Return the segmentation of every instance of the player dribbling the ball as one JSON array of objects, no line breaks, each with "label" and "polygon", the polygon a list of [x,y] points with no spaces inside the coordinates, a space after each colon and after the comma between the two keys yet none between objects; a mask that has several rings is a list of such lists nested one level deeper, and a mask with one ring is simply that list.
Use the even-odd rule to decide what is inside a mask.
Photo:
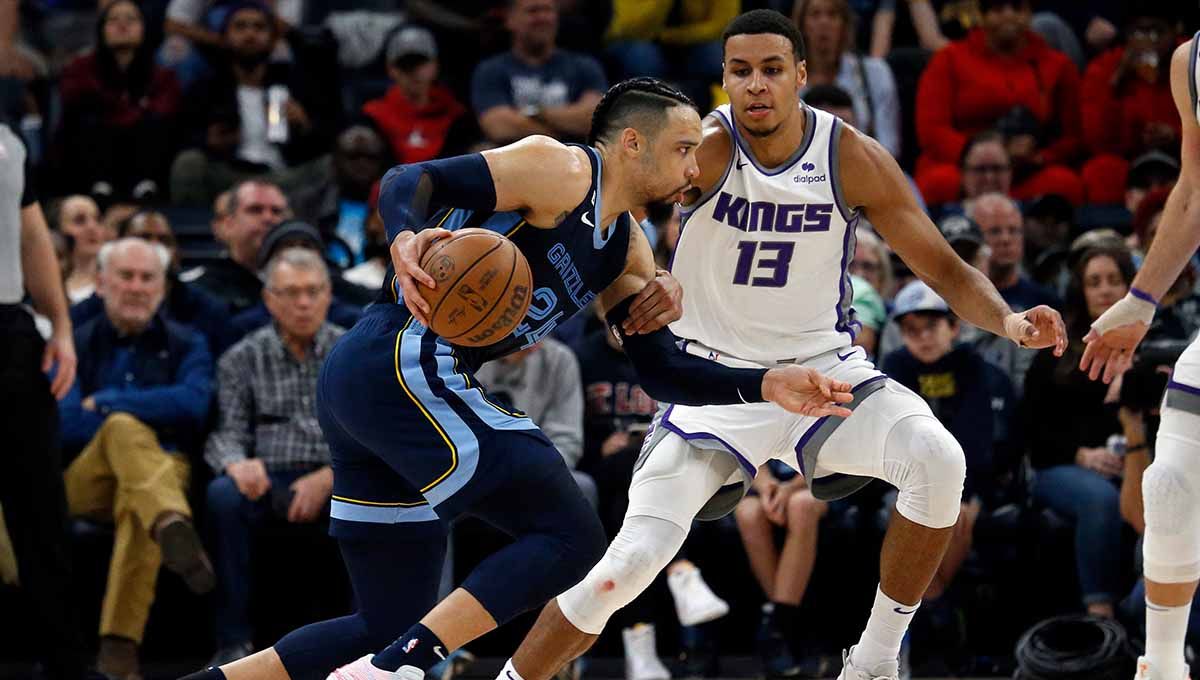
[{"label": "player dribbling the ball", "polygon": [[[299,628],[268,649],[224,667],[193,674],[188,680],[316,678],[347,662],[330,676],[344,680],[423,677],[423,672],[457,648],[578,582],[605,551],[604,531],[552,444],[525,415],[499,407],[471,375],[479,364],[533,344],[594,301],[622,340],[647,392],[657,399],[683,404],[728,404],[771,401],[796,414],[847,416],[848,386],[801,366],[733,369],[683,352],[663,325],[680,315],[656,274],[650,246],[627,212],[638,205],[679,197],[698,175],[695,152],[701,140],[700,118],[688,97],[654,79],[634,79],[611,87],[595,111],[590,146],[564,145],[545,137],[531,137],[495,151],[396,167],[382,181],[380,208],[391,244],[395,274],[379,300],[328,354],[318,384],[318,417],[331,449],[334,474],[331,532],[338,540],[359,606],[356,614]],[[452,230],[472,227],[492,230],[515,242],[531,267],[533,291],[524,319],[498,341],[478,349],[454,346],[428,329],[429,306],[417,284],[437,290],[435,280],[419,266],[423,253]],[[483,561],[455,592],[436,603],[448,522],[469,511],[514,536],[515,542]]]}]

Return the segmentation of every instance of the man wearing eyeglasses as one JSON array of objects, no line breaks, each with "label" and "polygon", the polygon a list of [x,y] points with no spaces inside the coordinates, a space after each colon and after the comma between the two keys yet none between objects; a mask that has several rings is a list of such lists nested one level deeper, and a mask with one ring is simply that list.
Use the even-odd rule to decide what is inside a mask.
[{"label": "man wearing eyeglasses", "polygon": [[329,450],[318,423],[315,406],[317,379],[324,357],[344,330],[326,320],[332,299],[330,277],[324,261],[315,250],[289,246],[279,252],[268,262],[262,296],[273,322],[252,333],[230,348],[218,363],[220,422],[208,441],[205,458],[218,476],[208,485],[207,507],[215,538],[214,555],[219,585],[215,621],[218,649],[210,665],[225,665],[252,652],[252,637],[248,617],[250,558],[254,527],[272,517],[298,524],[314,524],[314,533],[325,534],[315,522],[327,515],[333,480]]}]

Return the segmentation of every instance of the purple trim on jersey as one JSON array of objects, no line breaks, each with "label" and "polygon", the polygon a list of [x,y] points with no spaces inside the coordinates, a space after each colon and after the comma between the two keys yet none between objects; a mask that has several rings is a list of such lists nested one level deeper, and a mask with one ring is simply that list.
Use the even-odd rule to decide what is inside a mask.
[{"label": "purple trim on jersey", "polygon": [[1191,48],[1189,52],[1188,73],[1189,99],[1191,104],[1191,113],[1195,116],[1200,116],[1200,112],[1197,111],[1198,95],[1196,77],[1196,70],[1198,54],[1200,51],[1200,30],[1193,36]]},{"label": "purple trim on jersey", "polygon": [[841,123],[840,119],[833,117],[831,132],[828,148],[828,168],[834,201],[838,208],[844,220],[848,222],[857,217],[856,212],[847,205],[844,199],[844,195],[841,190],[840,167],[840,155],[839,151]]},{"label": "purple trim on jersey", "polygon": [[718,442],[730,453],[735,457],[752,479],[756,476],[757,468],[743,455],[734,447],[720,437],[712,433],[700,431],[692,433],[684,432],[680,427],[669,421],[674,405],[668,407],[661,420],[664,427],[687,441],[706,440]]},{"label": "purple trim on jersey", "polygon": [[[823,416],[811,425],[801,437],[794,449],[797,455],[798,462],[801,468],[800,472],[807,478],[807,474],[804,468],[804,460],[803,449],[808,442],[817,431],[831,416]],[[868,379],[853,387],[851,391],[852,394],[861,388],[878,381],[886,379],[887,375],[881,374]]]},{"label": "purple trim on jersey", "polygon": [[[802,110],[806,117],[805,122],[806,127],[804,137],[797,151],[780,165],[772,169],[764,168],[753,155],[743,142],[732,121],[727,120],[735,142],[749,161],[763,174],[769,177],[777,176],[786,172],[796,165],[806,154],[815,136],[815,130],[817,117],[811,108],[801,102]],[[717,109],[716,113],[724,117],[723,113]]]},{"label": "purple trim on jersey", "polygon": [[1172,380],[1168,380],[1167,389],[1174,389],[1191,394],[1200,396],[1200,388],[1195,387]]},{"label": "purple trim on jersey", "polygon": [[1148,293],[1135,287],[1131,286],[1129,291],[1134,297],[1151,303],[1157,306],[1160,302]]},{"label": "purple trim on jersey", "polygon": [[[848,266],[852,256],[851,251],[855,248],[854,233],[862,214],[857,214],[847,223],[843,241],[843,252],[841,260],[841,275],[839,281],[839,299],[835,309],[838,320],[835,325],[835,331],[846,332],[850,335],[852,344],[857,336],[853,328],[856,323],[861,329],[861,323],[849,318],[847,311],[851,309],[853,293],[850,283]],[[850,288],[850,298],[847,300],[847,288]]]}]

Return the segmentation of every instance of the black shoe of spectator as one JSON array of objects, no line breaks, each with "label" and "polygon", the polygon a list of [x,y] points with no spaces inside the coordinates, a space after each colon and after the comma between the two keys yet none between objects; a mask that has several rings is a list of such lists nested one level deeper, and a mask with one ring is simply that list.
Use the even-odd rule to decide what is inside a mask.
[{"label": "black shoe of spectator", "polygon": [[190,590],[197,594],[204,594],[213,590],[216,584],[216,578],[212,564],[205,552],[201,540],[190,521],[181,517],[169,521],[158,530],[158,538],[165,566],[182,577]]},{"label": "black shoe of spectator", "polygon": [[116,636],[103,636],[100,640],[100,644],[96,664],[97,670],[106,677],[115,680],[141,680],[138,644],[132,640]]},{"label": "black shoe of spectator", "polygon": [[709,630],[705,624],[697,626],[681,626],[680,631],[681,650],[676,663],[672,664],[672,676],[679,678],[693,678],[718,677],[718,655]]},{"label": "black shoe of spectator", "polygon": [[216,668],[232,663],[252,654],[254,650],[253,645],[249,642],[243,642],[234,644],[223,646],[218,649],[207,665]]}]

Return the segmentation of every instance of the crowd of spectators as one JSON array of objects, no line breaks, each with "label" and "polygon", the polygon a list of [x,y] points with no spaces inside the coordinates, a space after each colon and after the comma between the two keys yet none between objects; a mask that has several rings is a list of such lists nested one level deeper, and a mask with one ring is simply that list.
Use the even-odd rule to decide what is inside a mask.
[{"label": "crowd of spectators", "polygon": [[[1025,349],[961,322],[862,220],[850,266],[861,333],[855,341],[894,379],[921,395],[963,445],[969,468],[959,524],[904,650],[919,671],[986,673],[987,625],[967,615],[1014,562],[1001,547],[1053,533],[1064,546],[1057,577],[1071,595],[1056,608],[1121,618],[1136,631],[1140,594],[1133,547],[1142,527],[1139,479],[1153,441],[1165,370],[1200,327],[1200,290],[1195,262],[1170,290],[1133,370],[1110,386],[1090,381],[1076,369],[1088,324],[1124,294],[1155,234],[1167,194],[1179,173],[1180,124],[1167,81],[1171,52],[1198,27],[1194,3],[1026,0],[401,0],[111,0],[63,2],[0,0],[0,120],[22,140],[59,259],[79,360],[78,378],[58,408],[68,515],[111,530],[113,544],[97,629],[95,667],[110,678],[135,679],[161,565],[208,599],[214,663],[240,658],[262,643],[248,614],[259,534],[287,527],[289,540],[323,541],[333,476],[313,405],[321,360],[384,284],[388,248],[376,207],[379,177],[392,165],[487,149],[536,134],[583,142],[595,106],[610,82],[647,74],[676,82],[706,110],[722,103],[720,31],[740,11],[769,6],[791,17],[807,39],[807,104],[837,114],[891,151],[955,252],[988,276],[1014,311],[1047,303],[1064,313],[1072,341],[1065,356]],[[640,598],[621,619],[629,680],[670,677],[659,657],[678,647],[684,673],[712,673],[715,643],[756,650],[768,677],[818,676],[837,670],[809,584],[840,577],[820,565],[846,559],[846,537],[878,539],[895,497],[879,484],[844,502],[819,502],[795,470],[769,464],[724,526],[745,545],[743,579],[705,579],[726,569],[693,538],[662,576],[675,611]],[[482,368],[476,376],[494,397],[530,414],[552,440],[612,535],[625,511],[627,485],[656,405],[597,318],[566,323],[552,339]],[[638,217],[664,265],[679,235],[679,212],[657,205]],[[747,606],[762,614],[757,630],[732,631],[707,624]],[[9,542],[0,530],[0,576],[12,573]]]}]

